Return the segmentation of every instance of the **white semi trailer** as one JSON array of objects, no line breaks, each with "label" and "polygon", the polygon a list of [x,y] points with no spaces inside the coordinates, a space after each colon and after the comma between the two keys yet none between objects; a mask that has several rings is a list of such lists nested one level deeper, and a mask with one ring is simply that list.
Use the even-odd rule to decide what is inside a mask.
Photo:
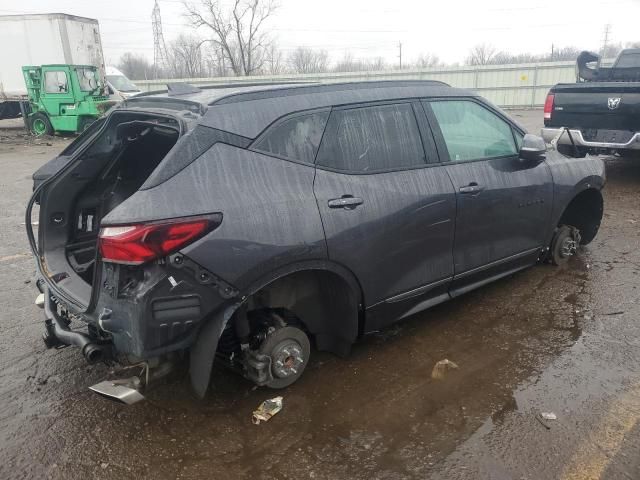
[{"label": "white semi trailer", "polygon": [[94,19],[59,13],[46,14],[8,15],[0,16],[0,90],[0,118],[16,118],[21,114],[20,102],[26,100],[27,94],[21,66],[30,65],[64,64],[69,65],[93,65],[99,69],[102,85],[106,85],[104,60],[98,21]]}]

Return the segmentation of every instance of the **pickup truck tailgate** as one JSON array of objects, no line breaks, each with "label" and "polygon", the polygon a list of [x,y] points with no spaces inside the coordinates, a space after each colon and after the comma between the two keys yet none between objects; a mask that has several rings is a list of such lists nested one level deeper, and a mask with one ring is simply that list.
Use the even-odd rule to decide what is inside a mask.
[{"label": "pickup truck tailgate", "polygon": [[593,82],[595,83],[561,84],[556,86],[550,93],[555,95],[552,116],[545,124],[550,127],[560,127],[567,126],[583,130],[594,129],[640,131],[640,82],[609,82],[605,83]]}]

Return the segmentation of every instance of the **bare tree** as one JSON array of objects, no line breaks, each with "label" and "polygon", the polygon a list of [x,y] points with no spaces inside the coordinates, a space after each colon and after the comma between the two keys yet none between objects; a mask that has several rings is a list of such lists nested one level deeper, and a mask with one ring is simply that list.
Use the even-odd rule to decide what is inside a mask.
[{"label": "bare tree", "polygon": [[308,47],[300,46],[290,53],[287,60],[292,70],[296,73],[317,73],[326,72],[328,68],[328,53],[324,50],[314,50]]},{"label": "bare tree", "polygon": [[492,60],[497,53],[496,49],[492,46],[487,44],[479,44],[472,48],[467,59],[467,63],[470,65],[486,65],[491,64]]},{"label": "bare tree", "polygon": [[118,69],[122,71],[128,78],[135,80],[141,80],[149,78],[153,69],[153,67],[149,61],[143,55],[127,52],[122,55],[118,63]]},{"label": "bare tree", "polygon": [[355,59],[352,53],[347,51],[343,56],[343,58],[336,63],[333,68],[333,71],[338,72],[345,72],[360,71],[361,67],[360,63]]},{"label": "bare tree", "polygon": [[442,63],[437,55],[430,53],[421,53],[415,62],[415,66],[419,68],[427,68],[442,65]]},{"label": "bare tree", "polygon": [[527,53],[515,54],[506,53],[501,51],[497,53],[491,57],[487,64],[504,65],[508,64],[523,63],[531,63],[535,62],[542,61],[542,57]]},{"label": "bare tree", "polygon": [[266,49],[264,66],[263,68],[264,72],[270,75],[276,75],[280,74],[285,73],[287,69],[285,60],[283,52],[279,49],[275,43],[271,43]]},{"label": "bare tree", "polygon": [[234,0],[231,8],[224,8],[221,0],[201,0],[199,8],[185,2],[186,16],[190,24],[197,28],[206,26],[211,36],[208,40],[220,48],[224,55],[226,61],[235,75],[249,75],[259,72],[265,63],[266,51],[271,42],[268,35],[262,30],[266,20],[273,15],[277,8],[276,0]]},{"label": "bare tree", "polygon": [[225,77],[233,74],[227,66],[227,62],[225,62],[225,55],[220,47],[209,42],[203,44],[203,63],[207,72],[207,75],[215,77]]},{"label": "bare tree", "polygon": [[332,70],[336,72],[350,72],[373,71],[378,71],[386,69],[387,65],[383,57],[379,57],[359,59],[355,58],[350,52],[346,52],[341,60],[338,61],[334,66]]},{"label": "bare tree", "polygon": [[376,57],[368,61],[368,69],[372,71],[379,71],[384,70],[388,67],[387,66],[385,59],[382,57]]},{"label": "bare tree", "polygon": [[172,76],[176,78],[195,78],[204,76],[204,65],[202,51],[202,41],[195,37],[182,34],[168,44],[167,54]]},{"label": "bare tree", "polygon": [[623,47],[621,43],[615,44],[608,44],[600,50],[600,54],[603,59],[615,58],[619,54]]},{"label": "bare tree", "polygon": [[553,50],[550,55],[543,58],[543,61],[555,61],[572,60],[576,60],[581,51],[581,50],[577,48],[572,46],[567,47],[559,48]]}]

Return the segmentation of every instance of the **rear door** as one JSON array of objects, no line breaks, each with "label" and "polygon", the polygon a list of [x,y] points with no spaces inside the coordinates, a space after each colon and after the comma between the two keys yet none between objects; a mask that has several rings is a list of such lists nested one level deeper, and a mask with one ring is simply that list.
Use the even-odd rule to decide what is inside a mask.
[{"label": "rear door", "polygon": [[454,265],[455,275],[452,293],[460,293],[468,287],[535,262],[544,242],[551,216],[553,186],[550,171],[545,162],[533,162],[520,159],[518,153],[523,134],[514,128],[507,120],[484,104],[471,98],[425,102],[425,107],[432,122],[441,153],[449,158],[446,168],[456,190],[457,210],[454,249]]},{"label": "rear door", "polygon": [[399,103],[373,104],[333,109],[317,157],[314,190],[325,230],[329,258],[349,268],[361,282],[367,307],[387,302],[390,306],[378,320],[368,320],[369,329],[374,329],[401,313],[392,307],[406,299],[424,297],[446,287],[453,273],[452,260],[453,224],[455,213],[455,194],[445,169],[429,162],[437,160],[432,135],[422,135],[417,121],[424,122],[424,117],[416,117],[414,109],[420,107],[419,103]]}]

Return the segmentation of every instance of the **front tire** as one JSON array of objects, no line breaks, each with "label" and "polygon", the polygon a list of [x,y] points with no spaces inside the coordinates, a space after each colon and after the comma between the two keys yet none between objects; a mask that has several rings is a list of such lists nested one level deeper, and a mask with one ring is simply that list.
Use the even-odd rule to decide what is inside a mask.
[{"label": "front tire", "polygon": [[37,112],[31,116],[30,123],[32,133],[37,136],[49,135],[53,135],[53,128],[49,119],[46,115],[40,112]]}]

